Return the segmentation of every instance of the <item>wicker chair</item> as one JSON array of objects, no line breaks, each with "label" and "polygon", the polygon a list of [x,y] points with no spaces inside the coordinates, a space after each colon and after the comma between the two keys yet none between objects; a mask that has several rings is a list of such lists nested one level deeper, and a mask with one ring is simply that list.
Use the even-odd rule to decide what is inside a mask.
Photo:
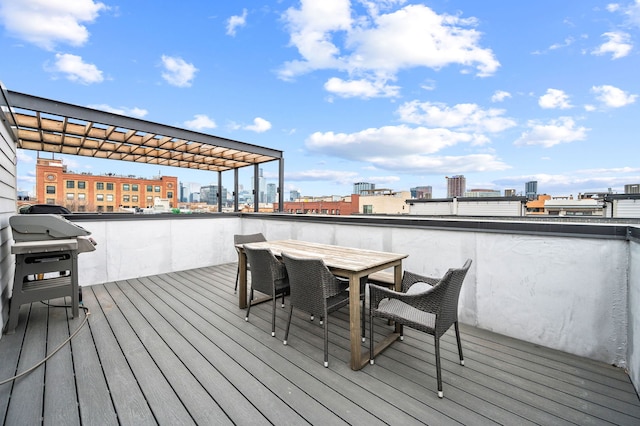
[{"label": "wicker chair", "polygon": [[328,314],[348,305],[349,301],[348,282],[339,279],[332,274],[324,263],[322,259],[310,258],[298,258],[282,252],[282,257],[287,269],[291,285],[290,294],[290,313],[283,342],[286,346],[294,307],[310,314],[319,314],[321,325],[324,319],[324,366],[328,368]]},{"label": "wicker chair", "polygon": [[373,334],[374,328],[373,317],[381,317],[395,321],[399,325],[400,339],[403,340],[403,325],[425,332],[434,336],[438,392],[438,397],[443,398],[439,342],[440,337],[454,324],[461,366],[464,365],[457,314],[459,295],[461,287],[472,261],[468,259],[461,269],[449,269],[443,277],[439,279],[421,276],[407,271],[403,274],[402,292],[397,292],[381,286],[369,284],[369,319],[371,336],[370,341],[370,364],[374,364]]},{"label": "wicker chair", "polygon": [[254,290],[265,294],[271,296],[273,301],[272,316],[272,336],[275,336],[276,300],[278,296],[282,296],[282,307],[284,307],[284,300],[285,296],[289,291],[289,282],[286,269],[284,264],[276,258],[268,248],[252,248],[245,246],[244,250],[251,265],[251,288],[249,302],[245,319],[248,322],[251,306],[251,301],[253,300]]},{"label": "wicker chair", "polygon": [[[262,233],[257,233],[255,234],[250,234],[244,235],[238,234],[234,235],[234,247],[239,244],[251,243],[256,242],[263,242],[267,240]],[[240,266],[238,263],[234,291],[235,294],[237,291],[238,284],[239,278]],[[247,270],[251,269],[250,268],[250,263],[247,263]],[[237,247],[235,251],[238,251]]]}]

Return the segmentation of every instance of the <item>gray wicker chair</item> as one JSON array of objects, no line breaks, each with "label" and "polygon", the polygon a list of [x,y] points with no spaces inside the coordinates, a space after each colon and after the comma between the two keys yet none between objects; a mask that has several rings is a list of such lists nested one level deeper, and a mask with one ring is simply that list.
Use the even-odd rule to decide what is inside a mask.
[{"label": "gray wicker chair", "polygon": [[438,397],[443,398],[439,342],[439,338],[454,324],[461,366],[464,365],[457,314],[459,295],[461,287],[472,261],[468,259],[461,269],[449,269],[443,277],[439,279],[427,277],[405,271],[403,276],[402,287],[402,292],[397,292],[381,286],[370,284],[369,289],[370,304],[369,319],[371,336],[370,341],[370,364],[374,364],[373,334],[374,330],[373,317],[381,317],[395,321],[399,326],[401,341],[403,337],[403,325],[425,332],[434,336],[438,392]]},{"label": "gray wicker chair", "polygon": [[290,312],[283,343],[286,345],[291,323],[291,319],[294,307],[310,314],[319,314],[321,325],[324,319],[324,366],[328,368],[328,314],[348,305],[349,301],[348,282],[337,278],[330,272],[322,259],[310,258],[300,258],[282,253],[282,257],[287,269],[290,281]]},{"label": "gray wicker chair", "polygon": [[284,300],[285,296],[289,291],[289,282],[286,269],[284,264],[276,258],[268,248],[252,248],[245,246],[244,250],[251,265],[251,288],[249,302],[245,319],[248,322],[251,308],[251,303],[255,291],[263,293],[272,297],[273,304],[272,311],[272,336],[275,336],[276,300],[278,296],[282,296],[282,307],[284,307]]},{"label": "gray wicker chair", "polygon": [[[234,235],[234,245],[241,244],[257,242],[263,242],[267,240],[262,233],[257,233],[255,234],[245,234],[247,235],[238,234]],[[238,263],[234,291],[235,294],[237,291],[238,284],[239,278],[240,266]],[[250,268],[250,263],[247,263],[247,270],[251,269]],[[235,251],[238,251],[237,247]]]}]

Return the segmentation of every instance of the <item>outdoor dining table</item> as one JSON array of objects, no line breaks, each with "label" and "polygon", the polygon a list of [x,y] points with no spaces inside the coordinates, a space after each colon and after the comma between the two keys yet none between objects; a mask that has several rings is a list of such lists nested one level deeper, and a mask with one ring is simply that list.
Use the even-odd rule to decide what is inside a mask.
[{"label": "outdoor dining table", "polygon": [[[349,310],[350,314],[350,365],[353,370],[358,370],[368,363],[369,358],[368,353],[362,355],[361,329],[360,284],[369,274],[389,268],[394,268],[394,281],[396,290],[400,290],[402,275],[402,260],[409,255],[404,254],[385,252],[323,244],[297,240],[277,240],[264,242],[243,244],[251,248],[269,248],[275,256],[280,256],[282,252],[299,257],[305,257],[322,258],[327,266],[334,275],[348,279],[350,296]],[[239,277],[238,294],[239,308],[247,308],[247,263],[242,244],[237,245],[239,258]],[[396,340],[399,335],[396,330],[379,342],[374,349],[376,355]]]}]

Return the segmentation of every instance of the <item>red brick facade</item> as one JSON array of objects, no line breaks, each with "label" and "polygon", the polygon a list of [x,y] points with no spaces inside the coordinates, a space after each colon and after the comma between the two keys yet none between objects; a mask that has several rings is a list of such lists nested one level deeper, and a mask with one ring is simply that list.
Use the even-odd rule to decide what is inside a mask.
[{"label": "red brick facade", "polygon": [[65,165],[59,160],[38,158],[36,166],[36,198],[38,203],[49,204],[56,204],[64,206],[73,212],[105,212],[118,211],[119,207],[130,208],[144,208],[153,206],[155,198],[169,199],[171,207],[177,206],[179,191],[177,177],[163,176],[158,179],[146,179],[131,177],[111,175],[99,175],[68,173]]},{"label": "red brick facade", "polygon": [[[320,201],[306,201],[284,202],[283,212],[288,213],[340,215],[349,215],[359,213],[359,194],[352,194],[350,197],[350,201],[343,200],[339,201],[328,201],[324,200]],[[278,203],[274,203],[274,211],[278,212]]]}]

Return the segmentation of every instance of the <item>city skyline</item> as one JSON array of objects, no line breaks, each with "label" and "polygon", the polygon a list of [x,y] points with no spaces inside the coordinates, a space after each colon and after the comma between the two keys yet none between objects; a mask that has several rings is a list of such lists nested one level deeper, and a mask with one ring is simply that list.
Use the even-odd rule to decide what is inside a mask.
[{"label": "city skyline", "polygon": [[[640,84],[634,72],[640,67],[637,40],[640,30],[640,0],[609,2],[590,0],[560,4],[547,0],[537,2],[415,1],[280,1],[217,3],[190,1],[151,8],[144,5],[76,0],[72,9],[62,0],[13,2],[0,0],[0,46],[11,59],[0,66],[0,80],[8,89],[278,149],[284,152],[285,197],[292,189],[309,196],[347,195],[355,182],[373,182],[378,187],[401,191],[420,186],[432,186],[434,199],[447,196],[446,176],[465,175],[468,188],[524,191],[526,182],[538,181],[539,192],[562,196],[588,192],[622,192],[625,184],[640,183],[640,168],[634,158]],[[79,157],[60,156],[79,172],[177,176],[180,181],[217,184],[217,174]],[[36,152],[18,151],[18,188],[31,191]],[[171,30],[158,33],[137,25],[143,20]],[[276,163],[263,165],[266,179],[276,178]],[[252,168],[240,171],[240,182],[249,187]],[[223,186],[232,187],[233,172],[223,173]],[[58,25],[24,25],[20,22],[65,22]]]}]

